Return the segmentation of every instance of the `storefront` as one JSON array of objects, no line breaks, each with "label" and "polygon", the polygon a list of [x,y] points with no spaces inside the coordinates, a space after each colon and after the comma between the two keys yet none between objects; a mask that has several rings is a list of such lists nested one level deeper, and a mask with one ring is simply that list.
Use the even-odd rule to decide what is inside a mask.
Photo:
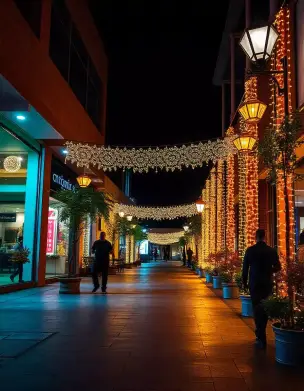
[{"label": "storefront", "polygon": [[[22,282],[29,282],[35,279],[35,275],[37,267],[37,255],[38,217],[40,196],[42,156],[42,149],[39,144],[27,137],[26,140],[20,137],[14,131],[3,124],[0,127],[0,285],[5,285]],[[19,269],[17,264],[13,262],[12,254],[18,248],[17,243],[20,243],[29,250],[28,262],[24,264],[22,276],[18,274]]]},{"label": "storefront", "polygon": [[[54,277],[66,274],[68,270],[68,259],[70,239],[70,234],[69,229],[66,223],[60,221],[60,213],[64,205],[56,199],[56,192],[62,189],[73,192],[77,183],[77,174],[53,156],[51,168],[51,173],[50,194],[48,216],[48,227],[46,249],[46,253],[47,257],[46,262],[46,278]],[[83,242],[81,247],[84,253]]]}]

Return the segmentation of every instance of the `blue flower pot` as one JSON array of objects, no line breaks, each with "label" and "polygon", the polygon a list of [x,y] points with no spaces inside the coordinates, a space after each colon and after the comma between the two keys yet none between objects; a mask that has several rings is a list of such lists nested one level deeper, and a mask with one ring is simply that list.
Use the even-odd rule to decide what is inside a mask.
[{"label": "blue flower pot", "polygon": [[240,297],[241,301],[242,315],[244,317],[253,317],[253,310],[252,306],[251,297],[247,295],[241,295]]},{"label": "blue flower pot", "polygon": [[205,273],[206,281],[206,283],[212,283],[213,277],[211,274],[207,273]]},{"label": "blue flower pot", "polygon": [[278,323],[273,325],[273,330],[275,334],[275,348],[276,346],[275,358],[277,362],[285,365],[292,366],[296,366],[303,365],[304,359],[304,331],[288,330],[280,328]]},{"label": "blue flower pot", "polygon": [[226,299],[237,299],[239,296],[239,289],[236,283],[222,283],[222,287],[223,291],[222,290],[223,298]]},{"label": "blue flower pot", "polygon": [[203,276],[203,270],[201,269],[199,269],[199,278],[202,278]]},{"label": "blue flower pot", "polygon": [[196,268],[196,274],[199,275],[199,268]]},{"label": "blue flower pot", "polygon": [[222,287],[221,277],[219,276],[213,276],[213,288],[216,289],[221,289]]}]

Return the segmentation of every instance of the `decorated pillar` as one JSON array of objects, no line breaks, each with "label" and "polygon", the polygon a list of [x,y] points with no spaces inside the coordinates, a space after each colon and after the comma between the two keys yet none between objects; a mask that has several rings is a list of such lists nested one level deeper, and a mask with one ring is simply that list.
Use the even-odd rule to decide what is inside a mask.
[{"label": "decorated pillar", "polygon": [[[276,50],[272,56],[270,69],[282,71],[283,67],[281,60],[286,56],[288,69],[287,86],[287,90],[284,94],[288,94],[288,110],[285,109],[284,95],[280,95],[275,83],[270,78],[270,86],[271,90],[270,105],[272,109],[271,114],[271,124],[274,129],[278,129],[284,118],[286,110],[291,114],[295,105],[294,99],[294,92],[292,88],[292,43],[290,25],[290,8],[284,7],[276,15],[274,24],[279,34],[276,46]],[[276,183],[277,213],[277,237],[279,253],[286,255],[286,215],[284,197],[284,182],[280,175]],[[289,205],[290,250],[291,257],[295,256],[295,229],[294,208],[293,185],[293,179],[290,175],[287,179],[287,189]],[[284,87],[284,79],[282,74],[277,74],[276,78],[281,88]]]},{"label": "decorated pillar", "polygon": [[205,217],[205,260],[207,260],[209,256],[211,251],[210,242],[210,230],[211,232],[210,223],[210,214],[211,216],[210,209],[211,211],[210,204],[210,180],[209,178],[206,182],[205,191],[206,195],[205,202],[206,200]]},{"label": "decorated pillar", "polygon": [[[235,156],[232,154],[230,154],[227,159],[226,165],[227,169],[226,174],[226,198],[225,209],[226,220],[225,218],[226,228],[225,232],[226,240],[226,248],[230,251],[234,251],[235,249],[236,230],[235,211]],[[231,136],[234,134],[234,130],[232,127],[227,130],[227,136]]]},{"label": "decorated pillar", "polygon": [[216,208],[217,204],[216,199],[216,169],[215,167],[211,169],[210,182],[210,253],[214,254],[216,252],[217,246],[216,248],[217,240],[217,219]]}]

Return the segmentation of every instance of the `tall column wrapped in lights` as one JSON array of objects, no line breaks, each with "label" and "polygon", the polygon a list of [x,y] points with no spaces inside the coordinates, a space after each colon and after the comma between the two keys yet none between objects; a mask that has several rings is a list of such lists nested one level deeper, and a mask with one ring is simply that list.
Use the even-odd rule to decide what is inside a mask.
[{"label": "tall column wrapped in lights", "polygon": [[216,254],[216,248],[217,228],[217,223],[216,204],[217,206],[216,199],[216,169],[215,167],[211,169],[210,182],[210,253],[214,254],[215,252]]},{"label": "tall column wrapped in lights", "polygon": [[[226,206],[225,204],[226,209],[225,213],[226,217],[226,248],[230,251],[234,251],[235,247],[236,224],[235,215],[235,156],[232,154],[228,156],[226,164],[227,169],[226,180]],[[231,126],[227,131],[227,136],[231,136],[234,134],[234,130]]]},{"label": "tall column wrapped in lights", "polygon": [[247,168],[247,155],[242,153],[238,157],[238,168],[239,190],[239,208],[238,237],[238,251],[242,257],[246,249],[247,244],[246,231],[247,233],[246,226],[246,190]]},{"label": "tall column wrapped in lights", "polygon": [[205,260],[207,260],[209,255],[211,251],[210,242],[210,236],[211,226],[210,222],[211,220],[210,195],[211,186],[210,179],[208,179],[205,186],[206,196],[205,200],[208,207],[206,208],[205,209],[205,215]]},{"label": "tall column wrapped in lights", "polygon": [[[202,262],[202,268],[203,266],[204,268],[207,257],[207,249],[206,251],[207,242],[206,215],[208,213],[205,207],[204,209],[201,216],[202,221],[201,228],[201,246],[202,258],[201,256]],[[202,191],[202,200],[206,201],[206,189],[205,187]]]},{"label": "tall column wrapped in lights", "polygon": [[224,195],[223,191],[224,191],[223,181],[224,161],[220,159],[217,164],[216,181],[216,232],[217,230],[216,237],[216,252],[219,252],[225,248],[224,243],[224,228],[225,230],[224,221],[224,212],[223,208],[224,200]]},{"label": "tall column wrapped in lights", "polygon": [[[283,65],[281,60],[286,56],[287,58],[287,89],[284,94],[288,94],[288,110],[286,110],[284,95],[280,94],[273,79],[270,79],[271,97],[270,96],[271,115],[271,119],[273,127],[278,129],[285,116],[286,111],[292,113],[293,109],[292,78],[291,80],[291,59],[292,47],[290,25],[290,12],[289,8],[285,7],[280,10],[276,16],[274,24],[279,34],[276,46],[276,49],[271,58],[270,70],[275,71],[283,71]],[[286,254],[286,216],[284,196],[284,179],[279,177],[276,184],[277,196],[277,229],[278,249],[281,254]],[[287,179],[288,184],[287,188],[289,208],[290,244],[289,252],[292,258],[295,254],[295,229],[293,191],[293,179],[290,175]],[[285,87],[283,74],[276,74],[276,80],[281,88]]]}]

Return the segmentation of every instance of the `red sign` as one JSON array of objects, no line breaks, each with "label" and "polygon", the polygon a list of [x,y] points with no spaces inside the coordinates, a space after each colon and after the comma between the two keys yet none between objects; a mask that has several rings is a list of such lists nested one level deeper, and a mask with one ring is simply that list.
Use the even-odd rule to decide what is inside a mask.
[{"label": "red sign", "polygon": [[50,220],[49,218],[48,223],[47,242],[47,246],[46,253],[49,254],[53,254],[55,249],[54,246],[55,248],[55,220]]},{"label": "red sign", "polygon": [[55,210],[50,208],[48,214],[48,225],[47,238],[47,242],[46,251],[47,255],[50,255],[54,254],[55,250],[55,237],[57,221],[58,212]]}]

